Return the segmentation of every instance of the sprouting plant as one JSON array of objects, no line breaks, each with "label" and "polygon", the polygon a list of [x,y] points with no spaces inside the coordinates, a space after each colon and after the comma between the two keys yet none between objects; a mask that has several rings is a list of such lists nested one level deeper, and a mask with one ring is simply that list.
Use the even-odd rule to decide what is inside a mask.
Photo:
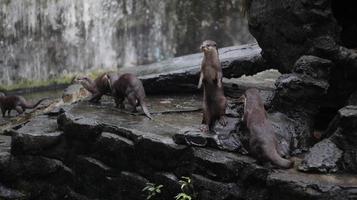
[{"label": "sprouting plant", "polygon": [[176,200],[192,200],[192,197],[182,192],[177,195],[175,197]]},{"label": "sprouting plant", "polygon": [[190,200],[195,199],[192,197],[196,195],[194,195],[194,190],[191,179],[189,177],[185,177],[183,176],[179,182],[181,186],[181,190],[182,192],[176,195],[175,198],[177,200]]},{"label": "sprouting plant", "polygon": [[146,198],[147,200],[152,199],[156,196],[156,195],[161,193],[161,187],[162,189],[163,185],[156,185],[153,183],[148,182],[147,184],[146,182],[146,187],[144,187],[142,191],[143,191],[148,193]]}]

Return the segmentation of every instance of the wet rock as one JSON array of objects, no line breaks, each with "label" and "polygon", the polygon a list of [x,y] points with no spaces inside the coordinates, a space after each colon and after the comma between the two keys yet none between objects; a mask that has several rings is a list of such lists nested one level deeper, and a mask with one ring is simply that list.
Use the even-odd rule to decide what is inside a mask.
[{"label": "wet rock", "polygon": [[[151,94],[198,92],[197,85],[199,77],[199,72],[203,55],[202,53],[201,53],[175,58],[163,62],[132,68],[120,68],[121,73],[128,72],[137,74],[142,81],[145,88],[146,93]],[[219,49],[221,63],[224,76],[228,78],[239,77],[243,75],[252,75],[270,68],[261,57],[260,52],[260,47],[256,44],[250,44],[237,47],[230,47]]]},{"label": "wet rock", "polygon": [[228,123],[226,127],[221,127],[223,126],[217,124],[215,129],[217,133],[205,133],[199,128],[193,127],[195,128],[191,128],[185,127],[180,133],[173,136],[173,140],[178,144],[183,144],[192,146],[209,147],[230,151],[237,151],[235,152],[243,151],[241,142],[238,136],[234,131],[235,131],[238,124],[238,115],[236,111],[232,111],[230,115],[231,117],[225,117]]},{"label": "wet rock", "polygon": [[120,169],[130,169],[134,165],[133,161],[135,157],[134,150],[134,142],[128,139],[118,135],[106,132],[103,132],[96,142],[95,142],[94,146],[95,157],[100,160],[110,165]]},{"label": "wet rock", "polygon": [[332,68],[334,64],[331,60],[324,59],[314,56],[309,55],[311,56],[302,56],[296,61],[295,66],[293,71],[296,73],[306,75],[316,79],[324,79],[324,80],[328,79],[330,73],[330,69]]},{"label": "wet rock", "polygon": [[329,173],[338,171],[338,162],[341,160],[343,152],[330,140],[326,139],[316,144],[311,148],[307,154],[299,167],[299,170],[303,171],[312,172]]},{"label": "wet rock", "polygon": [[[249,7],[248,18],[250,31],[257,40],[263,51],[263,56],[267,61],[273,63],[281,72],[290,73],[293,69],[293,65],[300,57],[308,52],[314,45],[314,39],[324,36],[328,36],[338,41],[338,34],[339,30],[328,0],[323,0],[316,2],[312,2],[301,0],[292,2],[274,1],[264,0],[262,1],[250,1],[251,3]],[[284,31],[282,31],[281,27],[285,27]]]},{"label": "wet rock", "polygon": [[179,182],[179,180],[173,173],[165,172],[157,172],[159,173],[155,173],[153,177],[153,182],[157,185],[163,185],[162,192],[162,194],[158,195],[161,199],[173,199],[175,195],[173,194],[177,194],[181,192],[181,186]]},{"label": "wet rock", "polygon": [[321,80],[317,80],[310,77],[298,74],[284,74],[277,80],[276,85],[277,89],[276,90],[276,94],[274,98],[274,105],[282,107],[278,110],[292,110],[287,108],[289,106],[296,106],[292,109],[299,109],[304,112],[313,113],[317,112],[316,104],[326,93],[329,86],[328,82]]},{"label": "wet rock", "polygon": [[[286,74],[283,75],[277,80],[275,94],[271,102],[270,112],[280,112],[286,115],[296,124],[300,131],[293,134],[294,139],[298,139],[299,140],[293,143],[298,143],[298,151],[306,149],[313,144],[312,134],[315,118],[318,113],[321,106],[320,102],[325,99],[330,86],[327,80],[314,77],[326,76],[324,74],[328,73],[329,67],[330,65],[328,61],[324,62],[320,59],[312,57],[307,58],[303,57],[295,64],[296,73]],[[310,64],[306,63],[306,60],[312,60]],[[322,66],[319,68],[315,66]],[[323,69],[321,73],[320,68]],[[312,70],[311,66],[314,66]]]},{"label": "wet rock", "polygon": [[65,89],[63,94],[62,97],[63,102],[69,104],[76,102],[90,95],[90,94],[82,85],[78,84],[75,84],[71,85]]},{"label": "wet rock", "polygon": [[32,156],[28,155],[24,156],[13,156],[9,154],[2,154],[0,162],[0,176],[2,181],[11,182],[18,180],[20,177],[26,180],[41,179],[48,177],[59,178],[59,180],[54,179],[54,181],[60,181],[60,180],[64,182],[71,183],[73,177],[73,173],[71,169],[70,169],[59,160],[52,159],[39,156]]},{"label": "wet rock", "polygon": [[270,191],[269,199],[286,199],[297,200],[301,199],[312,200],[318,199],[323,200],[354,199],[351,197],[356,195],[354,191],[357,187],[356,179],[348,176],[343,176],[336,178],[339,176],[329,175],[315,175],[313,174],[307,175],[303,173],[297,173],[290,170],[286,171],[278,170],[269,175],[267,179],[267,185]]},{"label": "wet rock", "polygon": [[102,132],[102,128],[98,122],[96,120],[83,117],[84,116],[74,116],[70,114],[68,113],[70,112],[65,112],[58,117],[57,122],[60,129],[63,130],[66,136],[74,138],[80,140],[90,141],[94,141],[101,133]]},{"label": "wet rock", "polygon": [[281,75],[278,71],[274,69],[269,69],[271,70],[266,70],[258,73],[251,76],[247,75],[244,75],[238,78],[229,78],[231,79],[225,78],[223,79],[223,83],[224,87],[225,95],[234,98],[239,98],[244,92],[246,90],[253,87],[258,89],[263,99],[270,98],[270,97],[275,89],[275,82]]},{"label": "wet rock", "polygon": [[27,154],[31,153],[34,154],[42,152],[49,148],[57,145],[60,141],[62,134],[61,132],[57,131],[57,124],[56,119],[50,118],[46,116],[39,116],[34,118],[23,127],[17,130],[12,131],[12,137],[11,150],[13,155]]},{"label": "wet rock", "polygon": [[242,198],[242,192],[240,188],[234,183],[222,183],[214,181],[211,180],[199,175],[193,173],[192,178],[192,179],[195,190],[197,190],[197,198],[199,199],[216,200],[220,200],[237,199]]},{"label": "wet rock", "polygon": [[46,115],[51,116],[58,116],[63,113],[71,109],[74,105],[72,104],[66,104],[58,106],[57,106],[53,109],[48,112],[45,113]]},{"label": "wet rock", "polygon": [[331,137],[331,138],[343,152],[343,157],[341,161],[341,164],[344,171],[352,172],[356,172],[357,161],[354,155],[357,153],[357,148],[355,147],[357,143],[356,136],[357,138],[357,106],[346,106],[338,111],[338,118],[335,129],[336,130]]},{"label": "wet rock", "polygon": [[157,137],[158,136],[150,137],[139,137],[135,144],[136,159],[140,161],[136,164],[140,169],[140,162],[145,162],[151,166],[156,169],[173,169],[177,166],[180,161],[182,156],[184,156],[188,146],[181,145],[177,145],[171,138]]},{"label": "wet rock", "polygon": [[114,198],[119,194],[116,194],[117,189],[119,182],[117,177],[121,174],[114,170],[100,161],[90,157],[78,156],[73,163],[72,167],[76,174],[76,179],[77,190],[82,193],[89,197],[95,198],[99,196],[103,198],[108,199]]},{"label": "wet rock", "polygon": [[146,198],[145,194],[142,191],[143,189],[149,181],[143,177],[135,173],[127,172],[123,171],[125,172],[121,172],[120,178],[121,178],[120,190],[121,190],[123,197],[124,200],[141,200]]},{"label": "wet rock", "polygon": [[0,183],[0,199],[7,200],[17,199],[21,199],[25,198],[25,196],[22,192],[8,188]]},{"label": "wet rock", "polygon": [[11,138],[12,137],[8,136],[0,135],[0,153],[5,152],[10,152]]},{"label": "wet rock", "polygon": [[[21,151],[19,155],[12,154],[7,151],[0,152],[0,179],[2,184],[11,185],[11,189],[20,191],[30,198],[51,200],[64,199],[146,199],[146,193],[142,191],[148,182],[163,185],[162,192],[157,199],[171,199],[181,191],[178,177],[187,176],[193,180],[195,192],[200,199],[237,199],[268,200],[291,197],[297,199],[332,199],[336,196],[348,197],[356,194],[357,180],[353,174],[346,175],[340,174],[333,176],[307,174],[299,172],[295,169],[283,170],[275,170],[267,166],[263,166],[251,157],[234,152],[228,152],[229,149],[222,150],[212,145],[210,138],[199,136],[207,141],[207,146],[199,147],[176,144],[172,138],[188,127],[195,129],[200,122],[202,117],[200,111],[180,112],[175,111],[197,106],[197,97],[154,97],[148,96],[148,105],[156,105],[151,107],[154,114],[154,121],[140,115],[136,116],[112,108],[113,102],[104,98],[101,104],[96,105],[80,102],[59,116],[57,122],[64,135],[59,140],[53,147],[36,150]],[[43,140],[32,136],[32,132],[36,133],[36,125],[46,133],[56,133],[55,120],[49,116],[36,118],[17,131],[35,141]],[[277,133],[281,139],[292,140],[293,146],[296,139],[292,137],[287,137],[286,133],[298,128],[288,116],[280,113],[272,113],[269,118],[278,126]],[[236,133],[239,125],[239,107],[232,106],[227,133]],[[353,109],[349,111],[341,111],[349,120]],[[221,134],[224,129],[217,125],[217,132]],[[175,112],[162,114],[162,110],[170,110]],[[19,144],[19,149],[26,147],[26,143]],[[41,124],[41,119],[49,122]],[[348,155],[352,158],[352,154],[344,154],[344,158]],[[335,142],[337,137],[330,140]]]},{"label": "wet rock", "polygon": [[256,164],[254,159],[249,158],[245,156],[238,155],[231,153],[220,151],[201,148],[194,148],[193,154],[194,156],[193,162],[195,163],[195,173],[203,174],[213,180],[224,182],[228,182],[236,180],[237,177],[243,177],[247,168],[253,169],[256,168],[260,168]]}]

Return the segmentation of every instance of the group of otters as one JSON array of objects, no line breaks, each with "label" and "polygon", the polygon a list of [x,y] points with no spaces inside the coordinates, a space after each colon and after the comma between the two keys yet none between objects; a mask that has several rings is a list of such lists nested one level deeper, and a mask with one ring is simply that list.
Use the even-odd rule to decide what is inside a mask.
[{"label": "group of otters", "polygon": [[[244,103],[244,110],[243,121],[250,133],[249,142],[249,149],[251,154],[261,161],[267,161],[281,168],[290,168],[295,164],[291,161],[282,157],[282,153],[279,148],[277,138],[271,123],[267,118],[267,114],[262,100],[257,89],[251,88],[246,91],[238,100]],[[204,132],[214,132],[214,127],[217,121],[223,126],[227,126],[227,122],[224,116],[227,104],[227,100],[224,94],[222,83],[222,70],[219,58],[216,42],[211,40],[207,40],[202,43],[201,48],[204,54],[203,61],[202,60],[198,89],[203,85],[203,116],[202,123],[206,126],[201,130]],[[114,97],[116,106],[124,110],[124,101],[126,98],[133,109],[133,112],[137,112],[136,107],[140,106],[147,117],[152,119],[145,102],[145,92],[142,82],[134,75],[129,73],[121,74],[110,72],[99,75],[95,80],[85,77],[75,77],[75,82],[82,84],[92,95],[89,102],[98,102],[104,94]],[[43,99],[34,104],[30,104],[22,96],[6,96],[0,93],[0,106],[4,117],[7,110],[10,116],[10,111],[14,109],[21,115],[27,108],[33,108],[40,104]]]}]

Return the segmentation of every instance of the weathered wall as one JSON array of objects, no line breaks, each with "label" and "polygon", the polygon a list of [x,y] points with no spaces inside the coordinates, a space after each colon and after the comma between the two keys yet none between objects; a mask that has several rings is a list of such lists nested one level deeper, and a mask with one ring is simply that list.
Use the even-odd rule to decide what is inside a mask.
[{"label": "weathered wall", "polygon": [[196,52],[201,41],[207,38],[211,38],[217,41],[220,46],[225,46],[241,44],[253,40],[247,29],[245,20],[239,15],[239,0],[192,1],[188,0],[181,1],[177,0],[169,1],[154,0],[150,1],[144,0],[137,1],[131,0],[0,0],[0,84],[10,84],[23,80],[42,80],[77,71],[85,71],[100,68],[111,68],[148,63],[179,55]]}]

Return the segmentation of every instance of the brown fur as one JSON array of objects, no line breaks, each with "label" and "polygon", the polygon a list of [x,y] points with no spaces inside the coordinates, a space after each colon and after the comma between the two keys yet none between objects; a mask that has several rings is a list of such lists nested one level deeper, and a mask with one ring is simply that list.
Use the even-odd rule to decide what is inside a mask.
[{"label": "brown fur", "polygon": [[[107,95],[111,96],[112,93],[111,88],[110,82],[113,82],[118,79],[118,75],[116,73],[112,72],[107,72],[98,76],[94,81],[88,77],[86,76],[79,78],[75,78],[74,82],[78,82],[79,83],[92,94],[92,96],[89,101],[94,103],[99,102],[101,98],[103,95]],[[110,75],[110,79],[112,80],[109,80],[109,74]]]},{"label": "brown fur", "polygon": [[267,114],[262,100],[257,89],[248,89],[243,96],[244,106],[244,114],[243,119],[250,133],[249,143],[250,151],[258,160],[265,161],[269,161],[275,165],[282,168],[290,168],[293,166],[293,162],[289,160],[282,158],[279,152],[278,143],[274,130],[271,123],[267,118]]},{"label": "brown fur", "polygon": [[44,98],[33,104],[28,102],[23,98],[25,97],[12,95],[10,96],[6,96],[2,94],[0,94],[0,105],[2,113],[2,116],[5,117],[6,111],[8,112],[8,116],[10,116],[10,114],[11,110],[15,110],[19,113],[17,114],[21,114],[27,109],[32,109],[38,106],[40,103],[49,98]]},{"label": "brown fur", "polygon": [[144,88],[142,83],[135,75],[128,73],[119,76],[119,77],[116,81],[112,82],[113,79],[109,75],[108,77],[112,87],[112,95],[115,99],[116,107],[119,107],[123,109],[125,108],[124,103],[125,98],[127,99],[129,103],[133,108],[133,112],[137,112],[137,111],[136,107],[140,105],[143,111],[148,118],[152,119],[152,118],[147,108],[145,101],[144,101],[146,96]]},{"label": "brown fur", "polygon": [[203,115],[202,124],[207,124],[209,132],[214,132],[214,126],[218,120],[224,127],[227,123],[224,116],[227,104],[222,85],[222,70],[219,59],[217,47],[215,42],[210,40],[205,40],[201,46],[204,55],[201,67],[200,77],[198,87],[199,89],[203,83],[204,88],[203,103]]}]

